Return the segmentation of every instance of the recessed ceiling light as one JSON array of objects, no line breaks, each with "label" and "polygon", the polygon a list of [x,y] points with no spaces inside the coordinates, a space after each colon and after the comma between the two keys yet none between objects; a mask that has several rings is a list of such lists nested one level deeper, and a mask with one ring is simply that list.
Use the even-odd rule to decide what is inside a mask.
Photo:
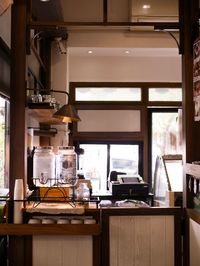
[{"label": "recessed ceiling light", "polygon": [[88,54],[92,54],[93,52],[94,51],[90,50],[89,49]]},{"label": "recessed ceiling light", "polygon": [[39,0],[42,2],[47,2],[51,0],[49,0]]},{"label": "recessed ceiling light", "polygon": [[151,7],[151,5],[149,4],[144,4],[143,7],[143,9],[150,9]]},{"label": "recessed ceiling light", "polygon": [[130,51],[129,50],[125,50],[124,53],[126,54],[130,54]]}]

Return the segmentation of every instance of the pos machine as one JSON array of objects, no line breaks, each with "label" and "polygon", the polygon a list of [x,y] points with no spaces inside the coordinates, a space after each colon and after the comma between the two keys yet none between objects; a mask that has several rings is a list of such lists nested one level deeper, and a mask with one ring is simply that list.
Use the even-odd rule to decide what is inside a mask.
[{"label": "pos machine", "polygon": [[113,181],[110,181],[110,188],[112,192],[112,196],[118,197],[139,198],[137,199],[141,198],[141,200],[145,199],[149,194],[149,187],[148,183],[144,182],[141,176],[137,175],[134,175],[121,174],[117,175],[117,180]]}]

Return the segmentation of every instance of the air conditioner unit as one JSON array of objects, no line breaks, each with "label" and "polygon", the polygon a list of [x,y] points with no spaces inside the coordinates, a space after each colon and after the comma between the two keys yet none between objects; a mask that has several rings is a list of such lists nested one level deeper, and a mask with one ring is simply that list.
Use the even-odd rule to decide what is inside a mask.
[{"label": "air conditioner unit", "polygon": [[[147,0],[149,1],[141,0],[131,0],[130,17],[131,22],[178,22],[178,0],[167,0],[163,1],[159,0]],[[132,29],[130,30],[141,30],[139,31],[153,30],[153,27],[145,26],[134,26],[130,28]]]}]

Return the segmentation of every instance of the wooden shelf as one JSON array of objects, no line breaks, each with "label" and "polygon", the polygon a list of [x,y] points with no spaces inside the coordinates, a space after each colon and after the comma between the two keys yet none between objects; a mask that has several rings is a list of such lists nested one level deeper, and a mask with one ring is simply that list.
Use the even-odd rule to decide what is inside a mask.
[{"label": "wooden shelf", "polygon": [[29,111],[29,115],[36,119],[39,123],[41,123],[51,125],[63,125],[67,123],[64,123],[59,119],[53,117],[53,113],[54,114],[56,110],[54,108],[50,107],[45,107],[47,108],[42,107],[38,107],[34,108],[32,107],[27,111]]},{"label": "wooden shelf", "polygon": [[52,235],[99,235],[100,233],[100,224],[82,225],[71,225],[54,224],[50,225],[44,224],[34,224],[36,225],[30,224],[0,224],[0,235]]},{"label": "wooden shelf", "polygon": [[188,174],[195,177],[196,179],[200,179],[200,165],[187,163],[186,166],[186,174]]},{"label": "wooden shelf", "polygon": [[186,212],[187,210],[187,214],[189,218],[190,218],[199,224],[200,224],[200,212],[198,212],[194,209],[187,209]]}]

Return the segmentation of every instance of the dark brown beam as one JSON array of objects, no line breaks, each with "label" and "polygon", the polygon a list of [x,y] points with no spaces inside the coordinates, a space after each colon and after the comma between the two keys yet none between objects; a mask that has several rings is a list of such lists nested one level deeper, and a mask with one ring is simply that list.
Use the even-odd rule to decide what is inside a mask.
[{"label": "dark brown beam", "polygon": [[164,23],[158,22],[75,22],[57,21],[31,21],[29,25],[28,26],[33,29],[55,28],[71,26],[78,27],[84,26],[93,27],[103,26],[114,27],[119,27],[138,26],[153,26],[157,28],[166,29],[178,29],[180,28],[180,24],[177,22],[162,22]]},{"label": "dark brown beam", "polygon": [[108,21],[108,11],[107,4],[107,0],[103,0],[103,21],[104,23]]}]

